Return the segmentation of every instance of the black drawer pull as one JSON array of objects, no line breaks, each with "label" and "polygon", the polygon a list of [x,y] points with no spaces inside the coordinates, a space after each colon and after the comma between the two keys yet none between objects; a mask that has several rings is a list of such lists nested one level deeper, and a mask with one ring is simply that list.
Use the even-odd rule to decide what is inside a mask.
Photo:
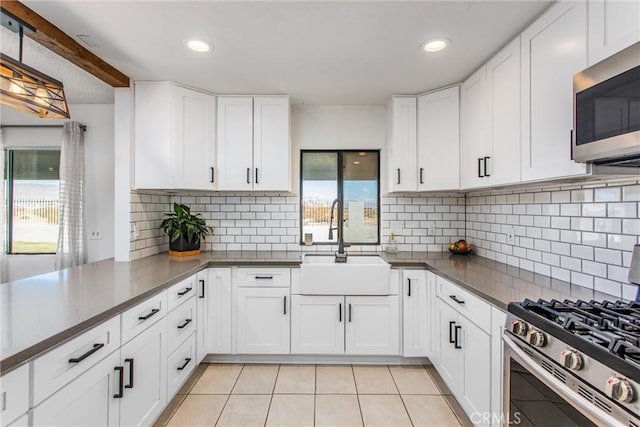
[{"label": "black drawer pull", "polygon": [[287,298],[288,297],[284,296],[283,313],[285,316],[287,313]]},{"label": "black drawer pull", "polygon": [[411,279],[409,278],[407,279],[408,283],[408,292],[407,296],[410,297],[411,297]]},{"label": "black drawer pull", "polygon": [[104,347],[104,343],[97,343],[92,345],[94,346],[88,351],[82,355],[76,358],[71,358],[67,361],[70,363],[78,363],[82,361],[91,355],[99,350]]},{"label": "black drawer pull", "polygon": [[458,331],[461,330],[461,326],[455,326],[454,337],[454,346],[456,349],[460,349],[462,348],[458,341],[459,335],[458,336]]},{"label": "black drawer pull", "polygon": [[176,369],[180,371],[185,369],[187,365],[191,362],[192,359],[190,358],[186,358],[184,363],[183,365],[178,367],[178,368]]},{"label": "black drawer pull", "polygon": [[255,276],[255,280],[273,280],[273,276]]},{"label": "black drawer pull", "polygon": [[132,358],[128,358],[124,359],[124,362],[129,364],[129,380],[128,384],[123,387],[126,388],[133,388],[134,380],[134,359]]},{"label": "black drawer pull", "polygon": [[339,303],[339,321],[341,324],[342,320],[342,305],[343,304]]},{"label": "black drawer pull", "polygon": [[454,301],[459,304],[465,304],[465,301],[459,300],[455,295],[451,295],[448,297]]},{"label": "black drawer pull", "polygon": [[199,280],[202,286],[202,294],[198,297],[201,298],[205,298],[205,280]]},{"label": "black drawer pull", "polygon": [[349,304],[348,307],[349,307],[348,320],[351,324],[352,320],[352,304]]},{"label": "black drawer pull", "polygon": [[161,310],[159,309],[153,308],[150,313],[144,316],[139,316],[138,319],[143,321],[148,319],[156,314]]},{"label": "black drawer pull", "polygon": [[192,319],[186,319],[183,324],[177,326],[178,329],[183,329],[189,325],[192,321]]},{"label": "black drawer pull", "polygon": [[115,398],[122,398],[124,394],[124,367],[120,366],[117,366],[113,369],[118,372],[119,381],[118,392],[112,396]]},{"label": "black drawer pull", "polygon": [[192,289],[193,288],[189,287],[187,288],[182,291],[177,293],[178,296],[181,297],[183,296],[192,290]]},{"label": "black drawer pull", "polygon": [[452,326],[454,326],[456,322],[454,321],[449,321],[449,343],[453,343],[455,342],[453,338]]}]

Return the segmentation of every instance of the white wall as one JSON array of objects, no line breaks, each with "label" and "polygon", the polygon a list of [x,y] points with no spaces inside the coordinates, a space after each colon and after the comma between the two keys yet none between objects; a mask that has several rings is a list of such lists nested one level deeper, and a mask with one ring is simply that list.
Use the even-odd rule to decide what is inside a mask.
[{"label": "white wall", "polygon": [[[87,261],[91,262],[112,257],[114,252],[114,118],[113,105],[69,105],[71,117],[87,126],[85,137],[85,215],[87,231],[99,230],[102,235],[102,240],[87,240]],[[14,280],[25,277],[52,271],[54,267],[53,256],[29,255],[27,256],[9,256],[9,279]],[[30,128],[13,129],[7,128],[3,134],[3,143],[9,146],[28,146],[41,145],[42,141],[59,146],[59,139],[43,138],[43,135],[51,135],[52,129]],[[42,125],[53,124],[62,124],[62,120],[43,119],[15,110],[3,107],[0,121],[1,125],[16,124]],[[61,129],[55,130],[61,135]]]},{"label": "white wall", "polygon": [[[328,105],[294,105],[292,111],[292,166],[293,192],[299,193],[299,171],[300,149],[381,149],[381,183],[385,182],[384,158],[385,136],[385,106],[362,106],[358,105],[350,106]],[[384,192],[384,187],[380,190]]]}]

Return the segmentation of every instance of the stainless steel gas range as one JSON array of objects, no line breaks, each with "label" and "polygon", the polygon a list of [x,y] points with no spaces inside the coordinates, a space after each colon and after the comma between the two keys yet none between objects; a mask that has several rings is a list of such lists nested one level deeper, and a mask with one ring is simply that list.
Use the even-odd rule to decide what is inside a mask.
[{"label": "stainless steel gas range", "polygon": [[526,300],[522,303],[509,303],[504,337],[504,425],[564,426],[611,426],[640,427],[640,303],[581,301],[536,301]]}]

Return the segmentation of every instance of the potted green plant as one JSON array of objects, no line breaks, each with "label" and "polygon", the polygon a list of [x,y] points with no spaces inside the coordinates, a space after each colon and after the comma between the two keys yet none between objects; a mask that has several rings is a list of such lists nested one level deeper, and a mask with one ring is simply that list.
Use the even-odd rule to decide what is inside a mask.
[{"label": "potted green plant", "polygon": [[208,234],[212,232],[212,228],[207,225],[200,213],[192,214],[189,207],[183,204],[174,203],[173,208],[173,212],[165,214],[166,218],[161,222],[160,227],[170,238],[170,251],[182,252],[199,250],[201,242]]}]

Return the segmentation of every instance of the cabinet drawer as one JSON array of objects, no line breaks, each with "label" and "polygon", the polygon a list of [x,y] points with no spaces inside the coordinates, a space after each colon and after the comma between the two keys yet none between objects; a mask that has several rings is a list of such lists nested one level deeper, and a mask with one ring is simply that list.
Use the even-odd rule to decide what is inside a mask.
[{"label": "cabinet drawer", "polygon": [[167,317],[168,333],[168,354],[171,354],[176,348],[180,344],[192,333],[196,330],[196,298],[192,298],[188,301],[169,313]]},{"label": "cabinet drawer", "polygon": [[195,295],[196,291],[196,276],[194,275],[174,285],[167,290],[168,298],[168,310],[171,311],[176,307],[190,299]]},{"label": "cabinet drawer", "polygon": [[167,367],[168,371],[167,378],[168,383],[167,392],[167,400],[170,401],[183,383],[189,376],[195,367],[197,362],[196,357],[196,345],[195,332],[168,358]]},{"label": "cabinet drawer", "polygon": [[3,425],[9,424],[28,411],[29,407],[29,365],[26,364],[4,375],[0,379],[0,415]]},{"label": "cabinet drawer", "polygon": [[148,299],[128,310],[121,315],[122,319],[122,343],[124,344],[134,337],[154,324],[167,314],[167,295],[165,291]]},{"label": "cabinet drawer", "polygon": [[120,329],[120,317],[115,317],[69,341],[38,358],[33,363],[33,390],[34,406],[67,384],[108,355],[120,347],[121,340]]},{"label": "cabinet drawer", "polygon": [[437,281],[437,296],[460,313],[476,324],[487,332],[490,332],[491,322],[491,307],[489,303],[483,301],[478,297],[446,280],[438,276]]},{"label": "cabinet drawer", "polygon": [[290,269],[286,268],[237,268],[236,285],[240,287],[290,287],[291,279],[291,274]]}]

